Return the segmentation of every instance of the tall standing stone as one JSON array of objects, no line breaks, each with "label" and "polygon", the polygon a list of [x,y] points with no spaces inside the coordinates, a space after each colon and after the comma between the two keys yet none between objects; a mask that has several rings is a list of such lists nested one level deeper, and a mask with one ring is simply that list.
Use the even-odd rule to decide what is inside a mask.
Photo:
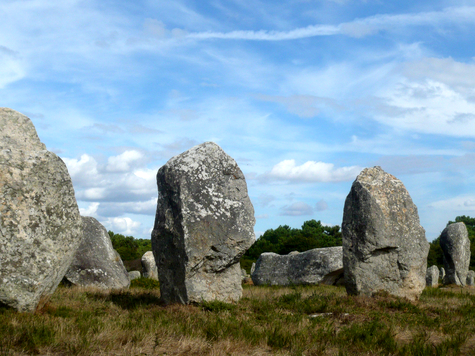
[{"label": "tall standing stone", "polygon": [[348,293],[355,295],[371,295],[380,290],[389,292],[390,294],[414,300],[418,298],[425,287],[426,267],[429,245],[425,237],[425,231],[420,225],[417,209],[402,182],[395,177],[385,172],[380,167],[366,168],[361,172],[354,182],[345,203],[342,227],[343,243],[343,256],[345,285]]},{"label": "tall standing stone", "polygon": [[32,123],[29,118],[13,110],[6,108],[0,108],[0,304],[4,304],[21,311],[33,312],[47,301],[62,279],[82,238],[81,221],[72,183],[66,166],[60,158],[53,153],[46,150],[45,146],[39,139]]},{"label": "tall standing stone", "polygon": [[157,262],[161,295],[166,303],[176,302],[185,303],[207,300],[236,301],[242,296],[240,258],[251,245],[255,238],[253,227],[255,223],[254,210],[247,193],[247,185],[243,174],[236,162],[214,143],[206,142],[170,159],[157,173],[157,183],[159,193],[155,223],[152,235],[152,246]]},{"label": "tall standing stone", "polygon": [[146,278],[155,279],[153,280],[158,280],[158,272],[156,262],[152,251],[148,251],[146,252],[145,252],[141,259],[141,261],[143,272],[143,276]]},{"label": "tall standing stone", "polygon": [[466,226],[463,222],[448,225],[443,231],[440,237],[440,244],[443,254],[443,260],[446,274],[443,280],[443,284],[454,284],[462,286],[466,286],[466,280],[470,262],[470,243]]},{"label": "tall standing stone", "polygon": [[114,251],[110,237],[105,227],[93,217],[82,217],[83,235],[82,241],[74,256],[73,260],[68,270],[65,275],[66,279],[73,284],[85,287],[92,286],[104,289],[115,289],[128,288],[130,284],[128,273],[117,251]]}]

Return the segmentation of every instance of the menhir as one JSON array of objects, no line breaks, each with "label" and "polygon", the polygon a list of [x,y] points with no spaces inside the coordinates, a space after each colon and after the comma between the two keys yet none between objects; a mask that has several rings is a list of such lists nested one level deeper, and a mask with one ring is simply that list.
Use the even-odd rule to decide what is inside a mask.
[{"label": "menhir", "polygon": [[345,203],[342,227],[343,247],[343,257],[345,284],[348,293],[355,295],[372,295],[379,291],[386,291],[393,295],[407,298],[413,300],[418,299],[426,285],[426,273],[429,245],[425,237],[425,231],[420,225],[417,209],[405,187],[399,179],[385,172],[379,167],[365,169],[361,172],[354,182]]},{"label": "menhir", "polygon": [[186,303],[207,300],[236,301],[242,296],[240,258],[255,240],[253,228],[255,221],[253,207],[248,196],[245,178],[236,162],[214,143],[206,142],[170,159],[157,173],[158,197],[156,217],[152,237],[152,246],[156,259],[162,299],[167,303],[175,302]]}]

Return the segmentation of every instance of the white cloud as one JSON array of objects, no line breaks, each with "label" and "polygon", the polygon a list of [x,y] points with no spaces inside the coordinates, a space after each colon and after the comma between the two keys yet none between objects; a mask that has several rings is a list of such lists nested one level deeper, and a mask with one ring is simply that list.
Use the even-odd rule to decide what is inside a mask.
[{"label": "white cloud", "polygon": [[424,12],[403,14],[380,14],[336,25],[328,25],[318,24],[286,31],[275,31],[271,30],[247,31],[240,30],[227,32],[215,32],[213,31],[188,33],[184,35],[185,38],[202,40],[213,39],[248,40],[265,41],[278,41],[299,39],[320,36],[347,35],[353,37],[362,37],[374,34],[383,30],[392,31],[411,26],[435,26],[440,27],[447,24],[454,25],[471,24],[475,15],[475,7],[470,6],[445,8],[441,11]]},{"label": "white cloud", "polygon": [[120,155],[109,157],[107,165],[99,164],[95,158],[86,154],[81,155],[80,159],[63,158],[68,168],[76,193],[77,200],[105,203],[103,202],[128,202],[147,201],[157,195],[156,181],[155,177],[158,169],[153,169],[145,168],[145,156],[141,153],[137,151],[127,151]]},{"label": "white cloud", "polygon": [[79,208],[81,216],[89,216],[96,217],[97,215],[97,211],[100,205],[101,204],[97,202],[93,202],[89,204],[87,208]]},{"label": "white cloud", "polygon": [[436,201],[436,202],[429,204],[429,208],[434,208],[439,210],[452,211],[456,212],[463,215],[464,212],[469,213],[469,212],[473,213],[475,210],[475,195],[464,195],[448,199]]},{"label": "white cloud", "polygon": [[0,89],[4,88],[9,84],[19,80],[26,76],[26,70],[24,67],[24,65],[20,59],[18,53],[4,46],[0,46]]},{"label": "white cloud", "polygon": [[108,164],[106,170],[110,172],[128,172],[134,167],[141,164],[143,159],[144,159],[144,155],[140,152],[136,150],[128,150],[117,156],[113,156],[108,158]]},{"label": "white cloud", "polygon": [[141,223],[133,220],[127,217],[117,217],[113,218],[109,218],[102,223],[110,230],[114,231],[116,233],[121,233],[125,235],[133,235],[140,231]]},{"label": "white cloud", "polygon": [[313,209],[311,206],[304,202],[295,202],[290,205],[286,205],[280,208],[280,215],[285,216],[297,216],[312,215],[313,213]]},{"label": "white cloud", "polygon": [[334,164],[321,162],[309,161],[299,166],[296,163],[294,159],[282,161],[273,167],[269,174],[269,176],[276,179],[296,181],[313,182],[336,182],[353,180],[363,168],[356,166],[351,166],[347,167],[335,168]]}]

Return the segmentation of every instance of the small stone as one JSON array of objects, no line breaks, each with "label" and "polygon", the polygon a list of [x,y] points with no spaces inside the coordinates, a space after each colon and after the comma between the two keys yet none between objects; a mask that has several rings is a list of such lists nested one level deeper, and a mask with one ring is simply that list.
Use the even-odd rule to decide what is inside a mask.
[{"label": "small stone", "polygon": [[129,273],[128,271],[128,276],[130,281],[132,280],[141,278],[141,273],[138,271],[130,271]]},{"label": "small stone", "polygon": [[251,277],[255,285],[280,285],[317,284],[336,284],[338,280],[342,278],[343,270],[342,247],[337,245],[337,247],[319,248],[310,250],[296,254],[280,255],[270,252],[261,254],[257,260],[255,270]]},{"label": "small stone", "polygon": [[146,252],[145,252],[141,259],[141,261],[143,272],[143,276],[146,278],[155,279],[153,280],[158,280],[158,271],[155,259],[152,251],[148,251]]},{"label": "small stone", "polygon": [[426,285],[430,287],[437,287],[439,283],[439,270],[437,266],[433,265],[427,269],[426,276]]},{"label": "small stone", "polygon": [[469,270],[467,274],[466,285],[469,286],[474,286],[475,284],[475,271],[471,270]]},{"label": "small stone", "polygon": [[455,284],[461,286],[465,286],[470,262],[470,242],[467,229],[463,222],[451,224],[444,229],[440,237],[440,244],[443,254],[443,261],[446,274],[443,280],[443,284]]},{"label": "small stone", "polygon": [[442,281],[445,277],[446,273],[445,274],[445,269],[442,267],[440,267],[440,278]]}]

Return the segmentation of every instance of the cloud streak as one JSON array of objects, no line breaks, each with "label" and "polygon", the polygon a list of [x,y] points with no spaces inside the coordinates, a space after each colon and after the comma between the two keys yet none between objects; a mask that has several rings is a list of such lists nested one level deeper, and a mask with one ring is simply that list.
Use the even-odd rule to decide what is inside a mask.
[{"label": "cloud streak", "polygon": [[[382,30],[392,30],[403,27],[412,26],[440,26],[448,23],[453,24],[473,23],[473,19],[475,16],[475,7],[466,6],[464,7],[454,7],[446,8],[441,11],[436,11],[393,15],[381,14],[336,25],[330,25],[318,24],[286,31],[265,30],[251,31],[241,30],[226,32],[215,32],[215,31],[183,33],[181,37],[191,39],[203,40],[214,39],[246,40],[257,41],[276,41],[291,40],[322,36],[345,35],[358,38],[373,35]],[[165,31],[161,26],[161,33]]]},{"label": "cloud streak", "polygon": [[347,167],[335,168],[334,164],[322,162],[308,161],[300,166],[296,164],[294,159],[282,161],[273,167],[269,174],[270,177],[281,180],[312,182],[334,182],[349,181],[355,178],[362,168],[357,166],[351,166]]}]

